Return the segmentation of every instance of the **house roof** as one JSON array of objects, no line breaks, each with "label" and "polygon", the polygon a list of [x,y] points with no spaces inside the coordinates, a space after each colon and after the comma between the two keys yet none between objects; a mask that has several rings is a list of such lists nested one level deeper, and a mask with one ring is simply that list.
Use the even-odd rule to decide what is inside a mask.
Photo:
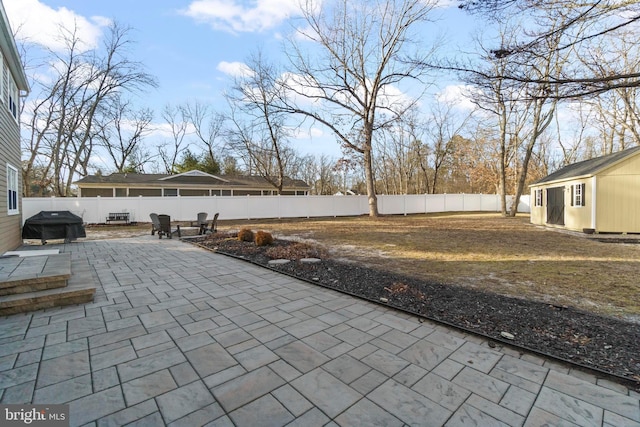
[{"label": "house roof", "polygon": [[640,146],[635,147],[607,155],[579,162],[568,165],[532,184],[537,185],[552,182],[571,179],[579,177],[592,176],[634,155],[640,154]]},{"label": "house roof", "polygon": [[[258,176],[218,176],[199,171],[191,171],[179,174],[148,174],[126,173],[114,173],[106,176],[98,175],[89,175],[74,182],[80,186],[88,184],[93,187],[102,185],[147,185],[167,187],[173,184],[181,186],[190,185],[214,185],[217,187],[272,187],[265,178]],[[285,177],[284,180],[284,187],[291,188],[308,189],[309,187],[306,182]]]}]

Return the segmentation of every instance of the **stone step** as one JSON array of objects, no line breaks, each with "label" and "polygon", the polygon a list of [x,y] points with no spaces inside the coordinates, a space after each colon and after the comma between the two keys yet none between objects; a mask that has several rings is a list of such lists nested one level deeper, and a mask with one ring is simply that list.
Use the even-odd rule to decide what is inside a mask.
[{"label": "stone step", "polygon": [[53,277],[48,277],[30,280],[25,280],[23,284],[6,287],[0,286],[0,296],[13,295],[21,294],[43,290],[67,287],[67,280],[70,276],[61,277],[51,276]]},{"label": "stone step", "polygon": [[[39,309],[90,302],[93,300],[96,289],[90,269],[86,268],[78,261],[72,261],[69,253],[37,257],[27,257],[19,260],[15,257],[0,259],[0,289],[14,291],[19,289],[27,291],[23,293],[15,293],[0,295],[0,316],[24,312],[34,311]],[[62,287],[50,288],[59,284],[63,282]],[[12,274],[8,274],[10,269]],[[45,258],[54,258],[50,260]]]},{"label": "stone step", "polygon": [[0,296],[17,294],[62,287],[66,286],[67,281],[71,276],[71,258],[69,253],[64,253],[60,254],[52,254],[39,256],[17,257],[8,257],[0,259]]}]

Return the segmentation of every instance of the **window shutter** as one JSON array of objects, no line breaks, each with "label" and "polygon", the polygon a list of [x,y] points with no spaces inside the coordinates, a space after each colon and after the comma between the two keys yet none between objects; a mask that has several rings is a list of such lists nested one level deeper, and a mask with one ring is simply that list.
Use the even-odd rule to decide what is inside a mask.
[{"label": "window shutter", "polygon": [[575,186],[571,185],[571,206],[574,206],[574,187]]},{"label": "window shutter", "polygon": [[585,206],[585,195],[586,197],[585,191],[586,185],[587,184],[583,183],[581,185],[581,206]]}]

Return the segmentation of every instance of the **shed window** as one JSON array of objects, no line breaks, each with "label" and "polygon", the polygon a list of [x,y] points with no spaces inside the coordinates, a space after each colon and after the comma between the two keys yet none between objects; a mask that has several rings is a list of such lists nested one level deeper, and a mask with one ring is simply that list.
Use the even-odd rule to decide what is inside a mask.
[{"label": "shed window", "polygon": [[585,183],[576,184],[571,187],[572,191],[571,204],[573,206],[585,206]]},{"label": "shed window", "polygon": [[534,206],[540,207],[543,206],[543,190],[541,189],[536,189],[535,192],[535,199]]},{"label": "shed window", "polygon": [[19,214],[18,197],[18,170],[11,165],[7,165],[7,197],[8,215],[14,215]]}]

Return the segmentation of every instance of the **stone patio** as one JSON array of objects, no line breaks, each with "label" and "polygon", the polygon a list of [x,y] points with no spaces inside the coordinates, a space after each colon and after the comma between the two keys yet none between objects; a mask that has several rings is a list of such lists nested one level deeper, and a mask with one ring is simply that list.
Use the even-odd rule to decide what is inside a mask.
[{"label": "stone patio", "polygon": [[640,426],[640,395],[620,385],[536,356],[504,348],[490,348],[483,339],[328,290],[244,262],[211,253],[180,241],[144,236],[135,238],[78,242],[53,246],[71,255],[71,260],[87,267],[98,288],[93,303],[0,317],[0,403],[69,403],[71,425],[274,426],[404,426],[538,426],[542,425],[587,426]]}]

